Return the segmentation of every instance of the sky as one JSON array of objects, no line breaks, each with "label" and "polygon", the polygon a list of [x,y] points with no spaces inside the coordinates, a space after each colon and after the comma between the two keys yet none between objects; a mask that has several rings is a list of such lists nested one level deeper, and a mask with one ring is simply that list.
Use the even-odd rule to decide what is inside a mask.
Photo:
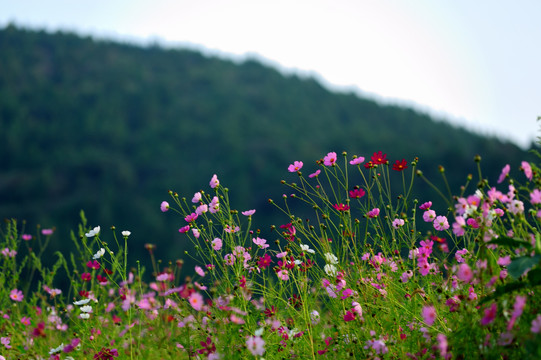
[{"label": "sky", "polygon": [[39,29],[72,31],[80,34],[141,44],[157,43],[167,47],[186,47],[200,50],[209,54],[240,61],[248,57],[257,59],[287,74],[295,73],[316,78],[333,91],[353,91],[385,103],[406,105],[485,135],[494,135],[526,147],[540,134],[537,119],[541,112],[541,1],[467,0],[438,1],[416,0],[132,0],[0,0],[0,27],[9,23]]}]

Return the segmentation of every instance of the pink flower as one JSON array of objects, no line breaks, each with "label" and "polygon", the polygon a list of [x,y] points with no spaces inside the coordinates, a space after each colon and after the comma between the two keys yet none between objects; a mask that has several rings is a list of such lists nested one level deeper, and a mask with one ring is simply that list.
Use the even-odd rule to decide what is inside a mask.
[{"label": "pink flower", "polygon": [[539,189],[534,189],[530,194],[530,200],[532,204],[537,204],[541,203],[541,191],[537,190]]},{"label": "pink flower", "polygon": [[511,262],[510,255],[506,255],[508,256],[498,258],[497,263],[498,265],[502,266],[506,266],[510,264]]},{"label": "pink flower", "polygon": [[214,174],[210,181],[210,187],[214,189],[214,188],[218,187],[220,183],[218,179],[216,174]]},{"label": "pink flower", "polygon": [[507,330],[510,331],[514,325],[515,322],[517,318],[521,316],[525,307],[527,298],[526,296],[517,295],[515,299],[515,301],[512,315],[507,327]]},{"label": "pink flower", "polygon": [[375,208],[373,209],[367,213],[368,217],[370,218],[374,218],[378,216],[380,212],[379,208]]},{"label": "pink flower", "polygon": [[436,217],[436,214],[434,210],[426,210],[423,214],[423,220],[426,222],[433,222]]},{"label": "pink flower", "polygon": [[201,192],[196,192],[193,197],[191,201],[193,202],[191,203],[197,203],[201,201],[202,200],[202,196]]},{"label": "pink flower", "polygon": [[188,300],[191,306],[197,311],[201,311],[201,310],[203,306],[203,298],[201,294],[197,292],[194,292],[189,296]]},{"label": "pink flower", "polygon": [[12,291],[11,289],[10,296],[11,300],[19,302],[23,302],[22,301],[24,297],[22,291],[17,289],[13,289]]},{"label": "pink flower", "polygon": [[430,305],[428,305],[423,307],[422,312],[422,316],[424,321],[428,326],[432,326],[434,323],[437,315],[436,312],[435,307]]},{"label": "pink flower", "polygon": [[342,203],[338,204],[334,204],[333,207],[338,211],[346,211],[350,209],[350,207],[349,205],[345,205]]},{"label": "pink flower", "polygon": [[294,161],[294,163],[289,165],[288,170],[290,172],[295,172],[300,171],[300,170],[303,166],[303,162],[301,161]]},{"label": "pink flower", "polygon": [[205,275],[205,273],[203,269],[199,266],[195,266],[195,271],[199,276],[204,277]]},{"label": "pink flower", "polygon": [[51,229],[42,229],[42,232],[41,230],[42,235],[47,235],[45,236],[51,235],[53,234],[53,230]]},{"label": "pink flower", "polygon": [[220,238],[216,238],[212,241],[212,245],[213,249],[217,251],[221,249],[223,244],[222,240]]},{"label": "pink flower", "polygon": [[253,238],[253,240],[254,244],[258,245],[259,248],[268,248],[270,245],[265,242],[268,240],[257,237],[255,238]]},{"label": "pink flower", "polygon": [[196,208],[195,213],[198,215],[202,215],[202,214],[207,212],[208,210],[208,205],[204,204],[201,204]]},{"label": "pink flower", "polygon": [[246,216],[250,216],[254,214],[257,211],[254,209],[250,210],[244,211],[243,210],[242,215]]},{"label": "pink flower", "polygon": [[236,257],[232,254],[226,254],[224,258],[226,265],[232,266],[234,263],[236,259]]},{"label": "pink flower", "polygon": [[436,230],[441,231],[447,230],[450,226],[446,217],[444,216],[438,216],[434,221],[433,225]]},{"label": "pink flower", "polygon": [[461,265],[460,263],[457,273],[457,277],[462,281],[466,283],[468,283],[472,280],[473,276],[473,273],[471,269],[467,263],[462,263]]},{"label": "pink flower", "polygon": [[508,164],[506,164],[503,168],[501,173],[499,177],[497,182],[498,184],[504,181],[508,174],[510,170],[510,165]]},{"label": "pink flower", "polygon": [[218,212],[219,210],[219,200],[217,196],[214,196],[209,205],[209,212],[213,214]]},{"label": "pink flower", "polygon": [[392,222],[392,226],[396,229],[400,228],[401,227],[405,224],[405,221],[402,219],[396,219]]},{"label": "pink flower", "polygon": [[287,281],[289,279],[288,270],[286,269],[280,269],[277,273],[278,278],[279,278],[284,281]]},{"label": "pink flower", "polygon": [[437,348],[439,349],[440,353],[443,358],[446,358],[448,347],[448,343],[447,339],[445,335],[440,333],[440,334],[437,335],[437,339],[438,343]]},{"label": "pink flower", "polygon": [[521,167],[523,170],[526,177],[531,181],[533,177],[533,174],[532,169],[529,163],[525,161],[522,161],[521,166]]},{"label": "pink flower", "polygon": [[317,170],[313,173],[309,175],[309,178],[313,178],[318,176],[321,172],[321,170],[317,169],[319,170]]},{"label": "pink flower", "polygon": [[187,233],[189,231],[190,227],[191,226],[187,225],[179,229],[179,232],[182,233]]},{"label": "pink flower", "polygon": [[186,222],[192,222],[196,220],[198,216],[198,214],[196,213],[192,213],[188,215],[184,218]]},{"label": "pink flower", "polygon": [[265,341],[259,336],[250,336],[246,341],[246,348],[250,351],[253,356],[261,356],[265,353],[264,344],[265,346]]},{"label": "pink flower", "polygon": [[536,318],[532,321],[531,326],[531,332],[536,334],[541,332],[541,314],[538,314]]},{"label": "pink flower", "polygon": [[333,166],[336,164],[337,156],[336,152],[329,152],[324,158],[324,165],[327,166]]},{"label": "pink flower", "polygon": [[358,165],[362,164],[365,160],[365,158],[363,157],[357,157],[355,158],[349,162],[352,165]]},{"label": "pink flower", "polygon": [[23,234],[21,237],[23,240],[28,241],[32,239],[32,235],[28,234]]},{"label": "pink flower", "polygon": [[169,203],[166,201],[162,201],[161,205],[160,206],[161,211],[164,212],[168,211],[169,209]]},{"label": "pink flower", "polygon": [[496,317],[497,313],[497,303],[492,303],[492,305],[484,310],[484,315],[482,319],[481,320],[481,325],[484,326],[488,325],[494,321]]},{"label": "pink flower", "polygon": [[420,205],[419,208],[422,210],[429,210],[432,205],[432,203],[433,202],[429,201],[427,202],[426,202]]}]

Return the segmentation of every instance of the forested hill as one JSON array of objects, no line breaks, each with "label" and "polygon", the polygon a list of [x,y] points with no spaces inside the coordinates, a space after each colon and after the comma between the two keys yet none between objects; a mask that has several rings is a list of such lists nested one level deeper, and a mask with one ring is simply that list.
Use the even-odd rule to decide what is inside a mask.
[{"label": "forested hill", "polygon": [[188,197],[200,189],[207,188],[211,176],[216,173],[223,184],[229,187],[233,205],[240,210],[256,208],[258,212],[254,219],[263,230],[274,211],[266,202],[269,197],[279,198],[286,190],[280,183],[281,178],[292,179],[286,167],[295,160],[305,161],[306,172],[316,169],[313,161],[331,151],[368,156],[381,149],[391,160],[420,158],[419,167],[429,176],[438,180],[437,165],[444,164],[453,190],[457,193],[466,175],[475,171],[474,154],[482,154],[484,175],[493,181],[506,163],[517,165],[530,156],[513,144],[471,133],[411,109],[380,104],[353,94],[332,93],[315,80],[286,75],[250,59],[239,64],[185,49],[164,49],[157,46],[143,47],[94,39],[61,32],[51,33],[23,29],[10,25],[0,31],[0,217],[27,219],[30,225],[57,226],[61,243],[66,243],[68,230],[77,226],[79,209],[84,209],[91,225],[132,230],[132,250],[147,242],[156,243],[172,257],[181,255],[182,239],[176,231],[184,220],[159,211],[160,201],[168,199],[168,190],[173,189]]}]

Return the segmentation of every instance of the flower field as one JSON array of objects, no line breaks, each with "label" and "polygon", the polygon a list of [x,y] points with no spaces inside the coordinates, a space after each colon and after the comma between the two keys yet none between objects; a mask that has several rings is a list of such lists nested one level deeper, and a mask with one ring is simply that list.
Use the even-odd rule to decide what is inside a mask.
[{"label": "flower field", "polygon": [[[506,164],[498,179],[483,179],[481,157],[474,158],[479,170],[477,176],[468,175],[460,193],[437,189],[416,167],[418,160],[390,159],[381,151],[366,157],[331,152],[308,166],[298,160],[285,167],[284,195],[270,202],[286,221],[262,232],[256,225],[257,210],[236,209],[229,201],[229,191],[214,174],[205,189],[185,197],[170,190],[170,198],[155,208],[166,216],[178,216],[177,240],[192,242],[193,249],[177,256],[198,264],[190,268],[181,261],[164,264],[153,257],[154,244],[147,244],[153,269],[128,267],[130,230],[103,229],[85,219],[72,237],[77,252],[48,254],[47,243],[57,234],[51,229],[39,229],[35,234],[14,220],[6,222],[0,233],[0,359],[488,359],[541,359],[541,304],[539,293],[541,282],[541,173],[536,163]],[[426,186],[439,194],[435,199],[411,192],[413,181],[426,181]],[[42,266],[44,257],[56,259],[52,267]],[[59,284],[58,273],[66,274],[68,280]],[[302,218],[292,211],[301,206],[304,210]],[[440,170],[445,184],[445,168]]]}]

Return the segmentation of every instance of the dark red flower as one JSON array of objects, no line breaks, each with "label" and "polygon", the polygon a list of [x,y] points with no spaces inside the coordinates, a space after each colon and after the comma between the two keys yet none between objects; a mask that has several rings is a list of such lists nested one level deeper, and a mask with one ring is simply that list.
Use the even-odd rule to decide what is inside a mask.
[{"label": "dark red flower", "polygon": [[396,161],[392,168],[393,170],[397,171],[401,171],[405,170],[408,166],[407,167],[407,163],[405,159],[400,160],[402,161],[396,160]]},{"label": "dark red flower", "polygon": [[201,341],[200,344],[202,347],[202,349],[199,349],[198,352],[200,354],[204,354],[208,355],[215,352],[216,351],[216,347],[213,343],[210,337],[207,337],[206,341]]},{"label": "dark red flower", "polygon": [[376,165],[382,164],[386,164],[387,162],[386,154],[383,154],[382,151],[378,151],[380,152],[375,152],[371,158],[372,162]]},{"label": "dark red flower", "polygon": [[266,308],[264,312],[265,316],[269,318],[275,315],[276,314],[276,310],[275,306],[271,306],[271,308]]},{"label": "dark red flower", "polygon": [[364,166],[367,169],[374,168],[376,164],[371,161],[369,161],[365,163]]},{"label": "dark red flower", "polygon": [[94,355],[94,359],[97,360],[113,360],[114,357],[118,357],[119,355],[117,350],[115,349],[102,348],[98,353]]},{"label": "dark red flower", "polygon": [[38,323],[36,328],[33,329],[32,334],[33,337],[46,337],[46,335],[44,331],[45,327],[45,323],[43,322],[39,322],[41,323]]},{"label": "dark red flower", "polygon": [[272,261],[270,256],[266,253],[262,258],[261,256],[257,263],[260,268],[264,269],[270,266],[270,265]]}]

